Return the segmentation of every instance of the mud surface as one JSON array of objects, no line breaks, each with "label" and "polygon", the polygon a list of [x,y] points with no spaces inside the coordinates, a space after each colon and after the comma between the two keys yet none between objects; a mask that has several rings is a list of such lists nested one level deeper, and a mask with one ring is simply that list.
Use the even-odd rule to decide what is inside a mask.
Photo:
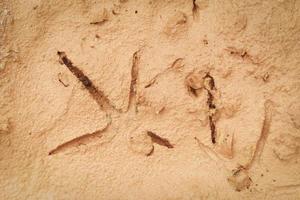
[{"label": "mud surface", "polygon": [[300,192],[300,0],[228,0],[224,1],[210,0],[141,1],[127,0],[103,1],[79,0],[52,1],[40,0],[1,0],[0,8],[0,199],[184,199],[299,199]]}]

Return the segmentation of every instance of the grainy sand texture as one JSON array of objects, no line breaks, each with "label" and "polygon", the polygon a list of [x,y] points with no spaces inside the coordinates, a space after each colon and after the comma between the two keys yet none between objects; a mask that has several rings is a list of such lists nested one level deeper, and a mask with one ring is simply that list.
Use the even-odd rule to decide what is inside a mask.
[{"label": "grainy sand texture", "polygon": [[91,200],[95,199],[116,200],[230,200],[240,199],[295,200],[300,199],[300,0],[64,0],[0,0],[0,200],[28,199],[33,200]]}]

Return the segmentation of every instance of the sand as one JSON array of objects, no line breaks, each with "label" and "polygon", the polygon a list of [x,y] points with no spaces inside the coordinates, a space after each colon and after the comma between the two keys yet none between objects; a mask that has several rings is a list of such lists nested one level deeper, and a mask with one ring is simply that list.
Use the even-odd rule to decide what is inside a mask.
[{"label": "sand", "polygon": [[81,0],[50,0],[0,0],[0,199],[163,199],[300,199],[300,0],[227,0],[223,1],[213,0],[147,0],[143,1],[125,0],[104,1]]}]

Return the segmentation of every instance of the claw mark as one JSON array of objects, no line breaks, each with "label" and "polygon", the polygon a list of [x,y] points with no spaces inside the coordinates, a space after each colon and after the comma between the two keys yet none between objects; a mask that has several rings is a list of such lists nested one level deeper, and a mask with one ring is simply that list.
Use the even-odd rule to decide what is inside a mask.
[{"label": "claw mark", "polygon": [[248,61],[254,64],[259,64],[263,61],[260,61],[256,58],[248,53],[246,50],[242,49],[238,49],[234,47],[229,47],[225,49],[227,51],[233,56],[242,58],[243,60]]},{"label": "claw mark", "polygon": [[193,95],[196,97],[198,97],[197,91],[193,88],[188,86],[188,91]]},{"label": "claw mark", "polygon": [[183,58],[178,58],[174,61],[173,61],[171,65],[163,71],[160,73],[159,73],[153,77],[145,87],[145,88],[149,88],[150,87],[156,82],[157,78],[158,78],[165,73],[173,69],[178,69],[184,66],[183,62],[182,64]]},{"label": "claw mark", "polygon": [[147,156],[151,156],[153,154],[154,150],[154,146],[153,145],[151,151],[147,154],[145,155]]},{"label": "claw mark", "polygon": [[206,76],[204,78],[204,82],[205,90],[206,90],[208,95],[207,104],[209,108],[210,113],[209,114],[209,122],[211,133],[211,140],[214,145],[216,142],[216,128],[215,111],[216,107],[214,101],[214,97],[212,93],[212,91],[216,90],[215,85],[215,83],[213,77],[208,74],[206,74]]},{"label": "claw mark", "polygon": [[113,8],[112,13],[114,15],[119,15],[121,13],[116,12]]},{"label": "claw mark", "polygon": [[85,87],[89,92],[90,94],[101,108],[106,110],[110,110],[115,109],[114,106],[111,105],[108,99],[104,94],[102,91],[98,90],[91,80],[81,71],[78,67],[74,66],[70,59],[66,56],[65,52],[62,52],[58,51],[57,53],[60,59],[60,63],[64,64],[72,73]]},{"label": "claw mark", "polygon": [[102,137],[102,133],[108,129],[110,125],[110,122],[104,129],[100,130],[98,130],[92,133],[88,133],[81,136],[75,138],[58,146],[54,149],[49,152],[48,155],[53,155],[58,153],[61,152],[65,151],[65,150],[73,147],[77,147],[81,145],[85,145],[90,142],[97,138],[101,138]]},{"label": "claw mark", "polygon": [[92,22],[89,23],[92,25],[101,25],[105,23],[105,22],[109,20],[105,19],[101,19],[103,20]]},{"label": "claw mark", "polygon": [[167,69],[178,69],[182,67],[183,67],[183,62],[182,64],[183,58],[178,58],[174,61],[173,62],[169,68]]},{"label": "claw mark", "polygon": [[169,148],[174,148],[174,146],[166,139],[161,137],[154,133],[150,131],[147,131],[147,135],[151,137],[152,142],[153,142],[166,147]]},{"label": "claw mark", "polygon": [[273,103],[271,100],[267,100],[264,105],[265,109],[264,119],[260,137],[257,142],[256,145],[255,151],[251,160],[245,167],[246,169],[250,169],[253,165],[255,163],[259,162],[259,160],[263,151],[266,141],[268,137],[271,123],[273,111]]},{"label": "claw mark", "polygon": [[58,79],[59,81],[64,87],[68,87],[69,85],[64,83],[60,78]]},{"label": "claw mark", "polygon": [[198,16],[198,12],[199,8],[197,4],[196,5],[196,0],[193,0],[193,6],[192,10],[193,14],[193,18],[196,18]]},{"label": "claw mark", "polygon": [[217,143],[216,142],[216,131],[215,122],[213,118],[213,116],[209,116],[209,121],[211,132],[211,139],[213,144]]},{"label": "claw mark", "polygon": [[138,66],[140,58],[139,51],[138,51],[134,53],[132,59],[131,79],[130,91],[129,96],[129,101],[127,110],[129,110],[135,102],[135,109],[137,113],[137,108],[136,104],[137,98],[137,89],[138,71]]},{"label": "claw mark", "polygon": [[151,79],[151,80],[145,87],[145,88],[149,88],[150,87],[156,82],[156,78],[155,78]]},{"label": "claw mark", "polygon": [[198,97],[197,90],[190,86],[187,86],[188,92],[194,96],[194,97]]},{"label": "claw mark", "polygon": [[58,79],[61,84],[65,87],[68,87],[70,85],[67,83],[65,83],[63,75],[60,73],[58,75]]}]

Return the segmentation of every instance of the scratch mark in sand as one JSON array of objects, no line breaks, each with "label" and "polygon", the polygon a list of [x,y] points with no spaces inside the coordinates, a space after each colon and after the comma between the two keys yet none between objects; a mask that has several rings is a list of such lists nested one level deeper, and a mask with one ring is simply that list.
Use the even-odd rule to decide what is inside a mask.
[{"label": "scratch mark in sand", "polygon": [[100,138],[101,138],[104,131],[105,132],[110,126],[110,122],[106,127],[100,130],[98,130],[92,133],[88,133],[81,136],[75,138],[69,141],[62,144],[61,144],[54,149],[49,152],[48,155],[53,155],[64,151],[73,147],[77,147],[81,145],[86,145],[86,144],[91,142],[95,140],[93,139]]},{"label": "scratch mark in sand", "polygon": [[140,58],[139,51],[137,51],[133,54],[132,58],[132,62],[131,77],[130,91],[129,96],[129,101],[127,111],[135,104],[135,110],[137,113],[137,107],[136,103],[137,99],[137,90],[138,72],[138,67]]},{"label": "scratch mark in sand", "polygon": [[106,97],[102,91],[98,90],[91,80],[77,67],[73,65],[72,61],[68,58],[65,52],[62,52],[58,51],[57,53],[60,59],[60,63],[64,64],[70,71],[85,87],[93,98],[102,109],[107,110],[114,110],[115,108],[110,102],[107,97]]},{"label": "scratch mark in sand", "polygon": [[147,131],[148,136],[150,136],[152,141],[153,142],[160,145],[164,146],[168,148],[174,148],[174,147],[167,139],[163,138],[156,134],[150,131]]},{"label": "scratch mark in sand", "polygon": [[273,103],[271,100],[267,100],[264,105],[265,109],[264,119],[263,124],[261,131],[260,137],[257,142],[256,145],[255,151],[250,161],[245,167],[245,169],[249,169],[256,163],[258,163],[262,153],[264,149],[264,147],[268,137],[271,123],[273,111]]}]

